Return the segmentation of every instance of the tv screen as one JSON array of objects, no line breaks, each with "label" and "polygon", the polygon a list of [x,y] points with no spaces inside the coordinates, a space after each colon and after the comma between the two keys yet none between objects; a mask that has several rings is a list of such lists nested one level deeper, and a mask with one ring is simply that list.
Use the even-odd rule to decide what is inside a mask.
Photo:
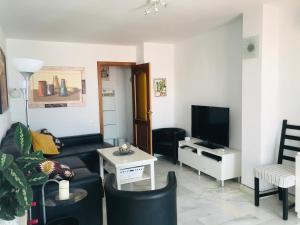
[{"label": "tv screen", "polygon": [[206,106],[198,106],[192,105],[192,136],[208,143],[220,145],[229,147],[229,108],[214,107]]}]

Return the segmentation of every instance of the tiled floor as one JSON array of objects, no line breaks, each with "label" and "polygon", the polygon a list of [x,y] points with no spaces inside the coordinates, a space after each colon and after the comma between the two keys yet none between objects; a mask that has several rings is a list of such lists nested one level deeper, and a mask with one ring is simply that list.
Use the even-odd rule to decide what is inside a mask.
[{"label": "tiled floor", "polygon": [[[178,188],[177,196],[178,202],[178,225],[265,225],[291,225],[300,224],[300,219],[298,220],[294,211],[290,210],[288,222],[281,219],[281,205],[276,196],[267,197],[261,200],[261,206],[257,208],[253,203],[253,191],[239,184],[235,181],[225,181],[225,188],[221,188],[213,178],[205,175],[198,176],[196,172],[188,167],[182,167],[172,164],[161,157],[155,166],[156,184],[157,188],[163,187],[166,182],[166,178],[168,171],[175,171],[177,176]],[[150,187],[147,182],[141,182],[131,185],[126,185],[121,188],[126,189],[143,190]]]}]

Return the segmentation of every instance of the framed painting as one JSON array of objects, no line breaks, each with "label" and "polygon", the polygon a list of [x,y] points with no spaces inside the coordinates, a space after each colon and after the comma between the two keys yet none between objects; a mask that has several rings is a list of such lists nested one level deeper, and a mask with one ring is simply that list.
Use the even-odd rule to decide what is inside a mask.
[{"label": "framed painting", "polygon": [[167,96],[167,88],[166,79],[164,78],[160,78],[158,79],[154,79],[154,96],[157,97],[163,97]]},{"label": "framed painting", "polygon": [[86,95],[86,85],[84,72],[84,68],[70,67],[43,67],[40,71],[34,74],[31,79],[30,90],[30,99],[29,106],[32,108],[43,108],[66,107],[80,107],[85,105]]},{"label": "framed painting", "polygon": [[109,81],[110,79],[109,70],[109,66],[103,66],[101,72],[101,76],[103,80]]},{"label": "framed painting", "polygon": [[0,47],[0,114],[2,114],[6,111],[8,110],[8,95],[7,82],[6,65],[6,61],[4,53],[2,49]]}]

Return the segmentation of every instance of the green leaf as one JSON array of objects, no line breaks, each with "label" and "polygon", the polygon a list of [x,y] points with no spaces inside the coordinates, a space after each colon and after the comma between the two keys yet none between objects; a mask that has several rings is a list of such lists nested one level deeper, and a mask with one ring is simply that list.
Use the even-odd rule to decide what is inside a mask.
[{"label": "green leaf", "polygon": [[7,221],[10,221],[15,219],[15,215],[13,214],[12,214],[3,208],[0,207],[0,219]]},{"label": "green leaf", "polygon": [[22,188],[17,190],[16,193],[16,197],[18,202],[20,206],[26,209],[30,207],[33,200],[33,192],[30,186],[25,187],[27,188]]},{"label": "green leaf", "polygon": [[0,199],[5,196],[12,191],[13,187],[7,182],[5,183],[3,183],[0,187]]},{"label": "green leaf", "polygon": [[25,177],[23,173],[14,162],[13,164],[12,162],[11,166],[4,171],[3,170],[3,175],[7,180],[10,184],[16,188],[24,188],[27,186],[27,182]]},{"label": "green leaf", "polygon": [[11,202],[9,197],[7,198],[5,198],[1,199],[0,204],[0,219],[2,219],[8,221],[15,219],[15,213],[13,208],[12,207]]},{"label": "green leaf", "polygon": [[18,123],[17,126],[15,134],[15,138],[16,144],[21,152],[26,155],[27,154],[29,154],[31,148],[32,138],[31,134],[28,128],[21,123]]},{"label": "green leaf", "polygon": [[32,162],[39,163],[45,161],[45,159],[42,152],[35,152],[31,153],[25,156],[20,157],[16,160],[19,162],[24,162],[24,163],[28,162]]},{"label": "green leaf", "polygon": [[38,174],[34,174],[27,180],[29,184],[29,185],[34,186],[35,186],[43,184],[49,179],[48,175],[47,175],[43,173],[36,173]]},{"label": "green leaf", "polygon": [[9,167],[13,161],[14,159],[14,157],[12,155],[6,154],[0,152],[0,171],[2,171]]},{"label": "green leaf", "polygon": [[36,168],[38,165],[36,162],[29,162],[25,163],[21,163],[19,166],[21,170],[27,172],[25,171],[30,171]]},{"label": "green leaf", "polygon": [[27,209],[19,205],[15,207],[15,213],[17,217],[21,217],[25,215]]},{"label": "green leaf", "polygon": [[44,157],[42,152],[33,152],[26,156],[20,157],[17,159],[17,163],[18,163],[22,171],[28,171],[34,169],[39,166],[39,164],[45,161],[46,159]]}]

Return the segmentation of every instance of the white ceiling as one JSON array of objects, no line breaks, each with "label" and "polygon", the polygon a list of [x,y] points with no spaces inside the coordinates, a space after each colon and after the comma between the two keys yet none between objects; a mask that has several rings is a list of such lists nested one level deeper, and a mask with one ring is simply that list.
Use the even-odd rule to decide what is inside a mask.
[{"label": "white ceiling", "polygon": [[147,0],[0,0],[0,24],[8,38],[14,38],[38,40],[60,41],[93,43],[136,44],[143,41],[175,42],[221,25],[237,17],[245,9],[254,5],[272,0],[165,0],[170,3],[167,9],[162,9],[159,15],[144,16],[143,9],[137,10],[132,10],[145,3]]}]

